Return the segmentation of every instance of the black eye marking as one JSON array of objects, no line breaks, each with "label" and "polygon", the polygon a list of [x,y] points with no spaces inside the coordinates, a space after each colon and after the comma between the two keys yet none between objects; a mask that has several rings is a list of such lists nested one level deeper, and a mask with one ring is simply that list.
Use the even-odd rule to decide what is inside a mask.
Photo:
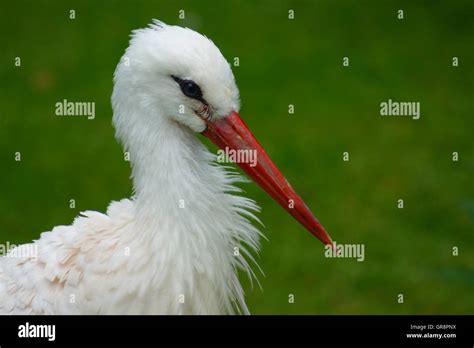
[{"label": "black eye marking", "polygon": [[207,104],[203,98],[202,96],[202,92],[199,86],[193,81],[179,78],[173,75],[171,75],[174,80],[178,83],[180,87],[182,92],[187,96],[193,99],[195,99],[204,103],[205,104]]},{"label": "black eye marking", "polygon": [[170,76],[177,82],[181,89],[184,95],[193,99],[200,101],[203,105],[198,109],[194,111],[198,116],[206,120],[211,120],[213,115],[214,110],[203,97],[202,91],[198,85],[194,81],[180,78],[173,75]]}]

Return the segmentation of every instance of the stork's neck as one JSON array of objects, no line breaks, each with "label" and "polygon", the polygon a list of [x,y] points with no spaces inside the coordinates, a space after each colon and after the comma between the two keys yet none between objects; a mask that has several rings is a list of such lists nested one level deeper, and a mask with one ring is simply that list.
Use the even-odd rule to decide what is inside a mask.
[{"label": "stork's neck", "polygon": [[156,127],[151,127],[142,132],[140,140],[135,149],[131,149],[132,171],[136,196],[137,207],[142,214],[150,214],[162,216],[169,216],[181,210],[185,212],[188,205],[200,200],[199,194],[205,194],[213,189],[205,184],[210,183],[207,177],[209,169],[213,166],[208,162],[213,158],[199,141],[193,132],[171,120],[162,119]]},{"label": "stork's neck", "polygon": [[[250,272],[250,268],[243,256],[247,254],[244,244],[255,250],[258,246],[259,231],[241,214],[254,215],[249,211],[258,209],[252,200],[228,193],[239,190],[232,185],[240,179],[235,173],[226,172],[224,168],[213,163],[215,156],[206,149],[192,131],[166,118],[162,118],[157,125],[140,131],[141,137],[134,143],[129,144],[132,163],[135,192],[136,225],[135,229],[138,238],[151,249],[151,254],[159,255],[159,260],[155,260],[162,268],[155,272],[165,272],[172,265],[178,269],[173,276],[176,290],[193,293],[200,282],[202,292],[216,291],[214,298],[224,312],[232,312],[232,297],[238,302],[242,310],[246,311],[243,295],[236,273],[236,268],[242,268]],[[196,311],[207,312],[205,308]]]}]

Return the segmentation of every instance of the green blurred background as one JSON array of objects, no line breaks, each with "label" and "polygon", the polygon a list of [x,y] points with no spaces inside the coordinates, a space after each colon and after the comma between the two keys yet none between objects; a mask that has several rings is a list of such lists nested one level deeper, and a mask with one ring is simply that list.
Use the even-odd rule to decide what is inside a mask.
[{"label": "green blurred background", "polygon": [[[269,241],[263,241],[259,262],[265,273],[260,279],[263,290],[251,287],[243,276],[249,308],[253,314],[353,314],[474,313],[474,247],[473,58],[474,6],[472,1],[127,1],[3,1],[0,7],[1,64],[0,125],[1,164],[0,242],[22,243],[30,241],[57,224],[69,224],[80,211],[89,209],[104,211],[110,201],[130,196],[129,164],[123,160],[122,150],[113,137],[110,100],[113,70],[127,45],[130,30],[146,26],[154,18],[195,29],[211,38],[229,61],[239,56],[241,66],[233,68],[241,94],[243,116],[250,128],[338,243],[365,243],[365,261],[324,258],[322,245],[253,184],[244,185],[247,193],[263,207],[261,216]],[[421,101],[421,119],[379,116],[379,104],[390,98],[395,101]],[[96,101],[96,118],[54,116],[56,101]],[[342,67],[343,56],[350,57],[350,67]],[[404,199],[405,209],[397,209],[397,199]],[[17,150],[22,153],[22,162],[13,161]],[[69,20],[69,9],[76,10],[76,20]],[[288,9],[295,10],[295,20],[288,20]],[[288,115],[288,104],[295,104],[295,114]],[[343,162],[342,153],[350,152],[350,162]],[[177,19],[180,9],[185,9],[186,19]],[[76,209],[69,209],[69,199],[76,199]],[[404,20],[397,19],[398,9],[404,9]],[[459,57],[459,67],[452,67],[453,56]],[[453,151],[459,152],[459,162],[452,162]],[[21,57],[21,68],[13,65],[16,56]],[[404,304],[396,302],[399,293],[404,294]],[[459,256],[452,256],[452,247],[459,247]],[[295,303],[288,303],[288,294],[295,294]]]}]

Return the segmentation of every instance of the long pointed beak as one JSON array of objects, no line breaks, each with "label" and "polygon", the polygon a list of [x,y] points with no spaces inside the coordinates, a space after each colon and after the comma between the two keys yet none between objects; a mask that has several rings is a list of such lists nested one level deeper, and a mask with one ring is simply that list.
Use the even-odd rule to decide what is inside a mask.
[{"label": "long pointed beak", "polygon": [[332,244],[332,240],[324,228],[311,212],[304,202],[291,186],[283,175],[270,158],[240,117],[238,113],[232,112],[229,116],[215,121],[207,121],[207,128],[202,134],[209,138],[212,142],[225,151],[233,150],[235,154],[241,150],[253,151],[256,156],[256,163],[238,161],[237,163],[242,170],[248,174],[254,181],[312,234],[325,244]]}]

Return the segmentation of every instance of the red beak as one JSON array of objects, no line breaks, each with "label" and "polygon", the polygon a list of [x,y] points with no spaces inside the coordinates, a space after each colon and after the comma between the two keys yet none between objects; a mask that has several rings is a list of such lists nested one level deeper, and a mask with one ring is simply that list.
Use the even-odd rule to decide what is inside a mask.
[{"label": "red beak", "polygon": [[286,179],[275,165],[240,117],[238,113],[232,112],[229,116],[215,121],[207,121],[207,128],[202,134],[209,138],[212,142],[225,151],[229,151],[250,150],[256,155],[256,163],[242,163],[241,161],[237,162],[240,168],[249,176],[265,191],[312,234],[325,244],[332,244],[332,240],[324,228],[314,216],[299,195],[295,192]]}]

